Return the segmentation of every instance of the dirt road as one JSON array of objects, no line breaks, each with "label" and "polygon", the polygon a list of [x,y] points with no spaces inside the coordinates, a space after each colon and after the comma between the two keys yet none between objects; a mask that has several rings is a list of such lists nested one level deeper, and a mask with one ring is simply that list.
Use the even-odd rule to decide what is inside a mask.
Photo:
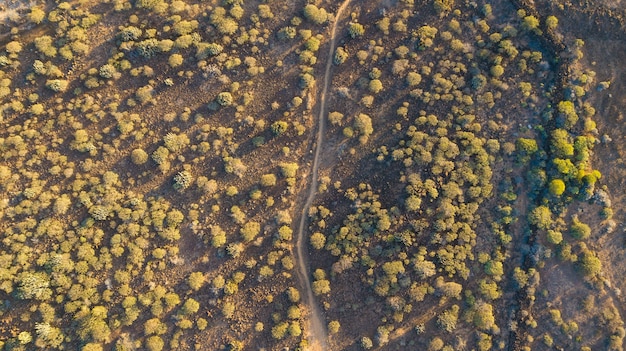
[{"label": "dirt road", "polygon": [[326,324],[312,291],[311,275],[309,271],[307,260],[305,256],[305,249],[307,246],[307,237],[305,234],[305,226],[308,216],[308,211],[313,202],[318,186],[318,173],[320,153],[323,143],[323,137],[326,129],[325,122],[327,96],[331,79],[331,70],[336,43],[337,35],[337,27],[342,13],[347,6],[350,0],[345,0],[338,9],[335,15],[335,19],[331,31],[331,37],[323,82],[323,88],[319,100],[318,125],[313,164],[310,173],[311,177],[308,194],[300,215],[300,221],[297,233],[296,252],[299,278],[306,290],[306,302],[309,306],[311,311],[307,327],[307,337],[309,344],[308,350],[313,351],[325,351],[330,350],[328,340],[328,334],[326,328]]}]

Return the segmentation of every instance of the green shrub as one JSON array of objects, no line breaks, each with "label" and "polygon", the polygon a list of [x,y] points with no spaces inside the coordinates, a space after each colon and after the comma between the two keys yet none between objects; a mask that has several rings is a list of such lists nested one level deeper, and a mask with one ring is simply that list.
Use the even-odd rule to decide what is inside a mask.
[{"label": "green shrub", "polygon": [[328,19],[328,14],[324,8],[319,8],[312,4],[307,4],[303,11],[304,17],[308,20],[316,24],[321,24],[325,23]]},{"label": "green shrub", "polygon": [[548,16],[546,19],[546,27],[551,30],[555,30],[558,25],[558,19],[554,16]]},{"label": "green shrub", "polygon": [[153,335],[151,334],[160,335],[166,333],[167,329],[167,325],[164,323],[158,318],[154,318],[147,320],[144,324],[144,331],[145,335]]},{"label": "green shrub", "polygon": [[443,330],[449,333],[455,330],[456,328],[458,317],[459,309],[459,305],[454,305],[449,309],[440,314],[437,318],[437,325]]},{"label": "green shrub", "polygon": [[273,327],[271,331],[272,337],[279,340],[284,339],[287,334],[289,326],[289,323],[285,322],[282,322],[277,325]]},{"label": "green shrub", "polygon": [[563,194],[566,188],[564,181],[560,179],[553,179],[549,184],[549,189],[550,193],[556,196],[559,196]]},{"label": "green shrub", "polygon": [[418,49],[422,50],[432,46],[434,42],[433,41],[438,31],[437,28],[426,25],[424,25],[417,30],[417,36],[419,40]]},{"label": "green shrub", "polygon": [[408,86],[411,87],[417,86],[420,82],[421,82],[422,78],[420,74],[415,72],[410,72],[407,74],[406,81]]},{"label": "green shrub", "polygon": [[159,351],[163,350],[164,346],[164,342],[162,338],[158,336],[151,336],[147,338],[145,342],[145,346],[148,351]]},{"label": "green shrub", "polygon": [[136,50],[140,55],[146,58],[150,58],[157,54],[159,51],[160,53],[159,46],[159,41],[154,38],[150,38],[137,43]]},{"label": "green shrub", "polygon": [[378,79],[372,79],[369,83],[368,88],[371,93],[376,94],[382,91],[383,90],[383,86],[381,81]]},{"label": "green shrub", "polygon": [[549,243],[557,245],[561,243],[563,239],[562,233],[560,231],[554,230],[548,230],[547,232],[547,236],[546,238]]},{"label": "green shrub", "polygon": [[263,4],[259,4],[258,7],[259,17],[265,19],[269,19],[274,17],[274,15],[271,11],[271,9],[269,5]]},{"label": "green shrub", "polygon": [[441,14],[446,13],[451,11],[454,4],[454,0],[435,0],[433,4],[435,11],[439,14]]},{"label": "green shrub", "polygon": [[261,227],[259,223],[251,221],[252,222],[248,222],[240,229],[240,233],[244,242],[249,242],[253,240],[260,232]]},{"label": "green shrub", "polygon": [[103,351],[103,347],[101,344],[97,343],[88,343],[83,346],[82,345],[81,351]]},{"label": "green shrub", "polygon": [[21,44],[17,41],[12,41],[8,43],[7,43],[5,47],[5,49],[8,54],[12,54],[14,55],[22,51],[23,48]]},{"label": "green shrub", "polygon": [[119,37],[121,41],[125,42],[137,40],[142,34],[143,32],[142,30],[136,27],[132,26],[128,26],[123,28],[122,28],[118,34],[118,38]]},{"label": "green shrub", "polygon": [[219,105],[224,106],[228,106],[232,105],[234,100],[230,92],[222,92],[217,95],[216,101]]},{"label": "green shrub", "polygon": [[529,219],[530,223],[536,226],[537,228],[545,230],[549,229],[552,224],[552,214],[550,210],[547,206],[539,206],[533,209],[529,215]]},{"label": "green shrub", "polygon": [[573,102],[569,101],[560,101],[558,104],[557,109],[559,117],[563,121],[559,121],[563,125],[565,129],[571,129],[575,125],[579,118],[576,112],[576,110]]},{"label": "green shrub", "polygon": [[289,319],[299,319],[301,316],[301,312],[300,308],[296,305],[293,305],[288,308],[287,315]]},{"label": "green shrub", "polygon": [[297,163],[282,163],[280,164],[281,174],[286,178],[294,178],[299,167]]},{"label": "green shrub", "polygon": [[145,164],[150,156],[142,149],[136,149],[132,151],[131,155],[131,159],[134,164],[138,165]]},{"label": "green shrub", "polygon": [[260,184],[265,187],[270,187],[276,185],[276,181],[277,181],[276,175],[275,175],[271,173],[269,174],[265,174],[261,176]]},{"label": "green shrub", "polygon": [[49,288],[50,282],[48,275],[42,272],[30,273],[23,272],[18,281],[17,296],[21,299],[29,299],[46,300],[50,298],[52,294],[52,290]]},{"label": "green shrub", "polygon": [[53,38],[47,35],[43,35],[34,39],[35,46],[39,52],[43,54],[48,57],[55,57],[57,54],[57,48],[53,44]]},{"label": "green shrub", "polygon": [[193,182],[193,177],[189,171],[183,170],[185,171],[178,172],[174,177],[174,188],[177,190],[183,190],[188,188]]},{"label": "green shrub", "polygon": [[360,343],[361,347],[366,350],[368,350],[372,348],[373,347],[373,343],[371,339],[368,337],[362,337]]},{"label": "green shrub", "polygon": [[200,306],[200,305],[196,300],[192,298],[188,298],[185,302],[180,311],[182,315],[188,316],[193,314],[197,312],[199,310]]},{"label": "green shrub", "polygon": [[330,283],[328,280],[322,279],[324,280],[317,280],[312,283],[312,285],[313,293],[317,296],[324,294],[326,294],[330,292]]},{"label": "green shrub", "polygon": [[178,54],[171,54],[168,60],[168,64],[173,68],[180,66],[184,61],[184,59],[182,55]]},{"label": "green shrub", "polygon": [[311,244],[314,249],[319,250],[323,248],[325,244],[326,240],[326,238],[323,233],[317,232],[316,232],[311,235],[310,240]]},{"label": "green shrub", "polygon": [[206,278],[202,272],[194,272],[189,275],[187,282],[191,289],[195,291],[199,290],[206,282]]},{"label": "green shrub", "polygon": [[154,91],[153,87],[151,85],[147,85],[137,89],[135,95],[137,99],[140,103],[144,104],[152,100],[152,95]]},{"label": "green shrub", "polygon": [[565,159],[570,157],[574,155],[574,147],[570,140],[569,134],[567,130],[561,129],[555,129],[551,134],[552,138],[551,143],[551,149],[555,157]]},{"label": "green shrub", "polygon": [[368,141],[369,137],[373,132],[372,122],[369,116],[361,113],[355,117],[353,127],[360,135],[359,140],[363,145]]},{"label": "green shrub", "polygon": [[504,73],[504,68],[500,65],[495,65],[491,67],[490,71],[491,75],[497,78],[503,75]]},{"label": "green shrub", "polygon": [[296,28],[289,26],[281,28],[278,32],[278,38],[282,40],[293,39],[297,35],[297,31]]},{"label": "green shrub", "polygon": [[572,236],[576,239],[581,240],[587,239],[590,236],[591,232],[591,228],[586,224],[578,220],[579,219],[575,216],[572,220],[572,224],[570,228],[570,232]]},{"label": "green shrub", "polygon": [[348,59],[349,55],[346,49],[342,47],[338,47],[335,52],[334,59],[333,57],[333,62],[335,65],[339,65],[343,63]]},{"label": "green shrub", "polygon": [[196,45],[196,58],[199,60],[203,60],[210,56],[216,56],[223,52],[223,46],[216,43],[206,43],[202,42],[197,44]]},{"label": "green shrub", "polygon": [[55,92],[62,92],[66,90],[69,84],[67,80],[53,79],[51,80],[47,80],[46,83],[46,87]]},{"label": "green shrub", "polygon": [[356,23],[355,24],[354,22],[349,24],[348,28],[348,32],[351,38],[354,38],[362,36],[365,32],[365,29],[362,24]]},{"label": "green shrub", "polygon": [[169,151],[166,147],[160,146],[152,153],[151,157],[156,164],[160,165],[165,163],[169,160],[168,159],[170,153]]},{"label": "green shrub", "polygon": [[492,328],[495,324],[495,318],[493,314],[493,309],[492,305],[485,303],[480,303],[475,306],[474,311],[474,315],[473,319],[474,325],[478,328],[482,330],[488,330]]},{"label": "green shrub", "polygon": [[272,124],[270,128],[273,134],[278,136],[284,134],[288,129],[288,123],[284,121],[277,121],[273,123]]},{"label": "green shrub", "polygon": [[33,7],[27,16],[29,20],[33,23],[38,24],[42,22],[46,17],[46,12],[40,8],[38,7]]},{"label": "green shrub", "polygon": [[299,84],[300,88],[305,89],[310,88],[314,85],[315,81],[315,77],[308,73],[305,73],[300,75],[300,80]]},{"label": "green shrub", "polygon": [[522,28],[526,29],[527,30],[534,30],[538,28],[540,23],[538,19],[534,16],[530,15],[524,17],[522,23]]},{"label": "green shrub", "polygon": [[321,43],[320,39],[314,36],[313,36],[306,40],[306,41],[304,45],[306,49],[312,52],[317,52]]},{"label": "green shrub", "polygon": [[338,321],[334,320],[328,323],[328,330],[330,334],[336,334],[338,333],[340,328],[340,324]]},{"label": "green shrub", "polygon": [[99,76],[106,79],[117,77],[119,75],[116,69],[113,65],[109,64],[104,64],[106,65],[101,66],[99,70]]},{"label": "green shrub", "polygon": [[428,349],[428,351],[438,351],[442,350],[445,344],[443,340],[441,338],[437,337],[434,337],[429,344]]},{"label": "green shrub", "polygon": [[295,303],[299,302],[300,300],[300,295],[299,291],[295,288],[293,287],[289,287],[286,291],[287,296],[290,302]]}]

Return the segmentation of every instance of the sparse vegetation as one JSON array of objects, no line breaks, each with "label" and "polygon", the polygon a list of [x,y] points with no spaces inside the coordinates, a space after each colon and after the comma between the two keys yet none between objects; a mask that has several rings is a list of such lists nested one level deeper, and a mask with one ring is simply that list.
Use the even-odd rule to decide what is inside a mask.
[{"label": "sparse vegetation", "polygon": [[28,4],[9,0],[0,13],[0,82],[0,350],[167,350],[307,349],[310,340],[329,350],[410,349],[422,350],[569,349],[621,349],[625,333],[623,317],[620,223],[623,209],[610,195],[620,185],[623,91],[618,70],[624,47],[619,9],[604,2],[560,4],[548,1],[470,2],[448,0],[375,2],[244,0],[205,1],[121,0],[67,2],[38,0]]}]

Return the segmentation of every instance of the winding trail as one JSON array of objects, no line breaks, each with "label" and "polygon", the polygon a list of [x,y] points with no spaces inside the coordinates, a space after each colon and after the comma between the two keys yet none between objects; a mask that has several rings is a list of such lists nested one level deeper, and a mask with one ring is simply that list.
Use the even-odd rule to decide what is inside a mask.
[{"label": "winding trail", "polygon": [[319,101],[318,126],[313,163],[311,170],[311,181],[309,187],[309,191],[301,212],[297,235],[296,250],[299,280],[303,283],[306,290],[307,302],[311,311],[307,329],[308,351],[325,351],[330,350],[328,340],[328,335],[324,319],[314,297],[312,289],[311,275],[309,271],[304,252],[307,245],[305,238],[305,226],[308,216],[308,211],[313,202],[318,184],[318,174],[320,153],[323,141],[323,137],[326,127],[325,118],[327,95],[331,78],[331,69],[336,42],[336,32],[340,17],[343,12],[351,0],[345,0],[338,9],[334,17],[334,21],[331,32],[331,38],[324,77],[323,89]]}]

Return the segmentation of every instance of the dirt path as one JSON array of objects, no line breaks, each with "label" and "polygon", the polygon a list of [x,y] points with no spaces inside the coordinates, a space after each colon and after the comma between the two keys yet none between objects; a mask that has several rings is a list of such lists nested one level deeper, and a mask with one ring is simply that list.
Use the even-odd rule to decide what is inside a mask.
[{"label": "dirt path", "polygon": [[308,194],[300,215],[300,221],[297,233],[296,250],[298,274],[305,287],[307,300],[311,312],[307,330],[307,337],[309,344],[308,350],[313,351],[325,351],[330,350],[328,340],[328,335],[325,321],[317,304],[313,295],[311,277],[305,257],[305,249],[307,246],[307,242],[305,234],[305,226],[308,216],[308,211],[314,199],[318,185],[318,175],[319,161],[323,140],[323,136],[326,128],[325,123],[326,108],[327,96],[331,78],[331,70],[337,37],[336,33],[338,24],[342,13],[347,6],[350,0],[345,0],[337,10],[331,32],[331,39],[327,58],[322,91],[319,102],[318,126],[313,163],[311,170],[311,180]]}]

